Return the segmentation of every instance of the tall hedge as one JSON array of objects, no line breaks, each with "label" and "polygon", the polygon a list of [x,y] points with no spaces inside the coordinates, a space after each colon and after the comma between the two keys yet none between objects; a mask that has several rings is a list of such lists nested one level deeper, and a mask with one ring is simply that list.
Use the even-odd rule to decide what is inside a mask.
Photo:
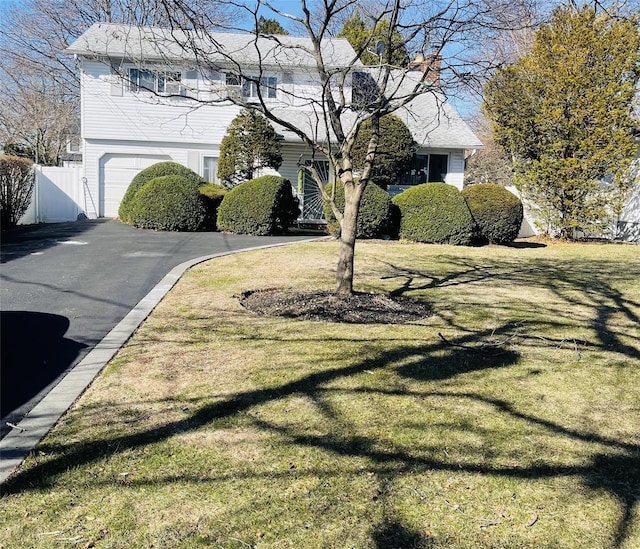
[{"label": "tall hedge", "polygon": [[518,197],[499,185],[486,183],[467,186],[462,192],[476,224],[480,239],[492,243],[503,244],[511,242],[517,238],[523,219],[523,205]]},{"label": "tall hedge", "polygon": [[205,209],[198,184],[191,180],[177,175],[168,175],[154,178],[141,187],[131,201],[129,217],[131,224],[140,228],[170,231],[195,231],[200,228],[205,218]]},{"label": "tall hedge", "polygon": [[192,170],[178,163],[170,161],[165,161],[154,164],[144,169],[135,176],[127,189],[119,207],[118,213],[120,220],[126,223],[130,223],[131,204],[137,192],[148,182],[158,177],[173,175],[179,176],[191,181],[199,185],[206,185],[208,182]]},{"label": "tall hedge", "polygon": [[0,211],[1,229],[6,229],[15,226],[28,208],[31,202],[35,180],[32,161],[25,158],[8,155],[0,155]]},{"label": "tall hedge", "polygon": [[218,230],[240,234],[266,235],[287,230],[299,214],[298,203],[293,196],[291,184],[287,179],[277,176],[263,176],[243,183],[226,193],[218,210]]},{"label": "tall hedge", "polygon": [[462,245],[469,245],[473,242],[474,230],[474,221],[461,193],[456,187],[443,183],[427,183],[412,187],[395,196],[392,201],[400,210],[400,237],[406,239],[419,242]]},{"label": "tall hedge", "polygon": [[[369,183],[365,189],[361,201],[357,221],[356,238],[376,238],[391,231],[391,198],[387,192],[374,183]],[[335,236],[340,236],[340,226],[329,203],[325,201],[323,208],[328,231]],[[335,201],[340,211],[344,211],[345,200],[344,195],[344,186],[339,182],[336,189]],[[327,193],[332,194],[333,183],[326,186]]]}]

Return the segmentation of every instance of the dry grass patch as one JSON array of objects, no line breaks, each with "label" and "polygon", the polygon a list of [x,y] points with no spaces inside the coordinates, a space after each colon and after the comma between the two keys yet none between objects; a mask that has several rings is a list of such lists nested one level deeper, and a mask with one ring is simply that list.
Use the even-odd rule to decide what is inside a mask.
[{"label": "dry grass patch", "polygon": [[319,242],[225,257],[194,268],[181,281],[31,457],[0,499],[0,546],[5,547],[345,547],[400,548],[423,547],[599,547],[640,548],[640,373],[640,263],[636,247],[556,244],[534,248],[459,248],[386,242],[359,242],[356,263],[358,291],[386,293],[424,301],[435,314],[412,324],[340,324],[261,316],[245,310],[236,297],[246,290],[289,287],[302,291],[332,288],[337,243]]}]

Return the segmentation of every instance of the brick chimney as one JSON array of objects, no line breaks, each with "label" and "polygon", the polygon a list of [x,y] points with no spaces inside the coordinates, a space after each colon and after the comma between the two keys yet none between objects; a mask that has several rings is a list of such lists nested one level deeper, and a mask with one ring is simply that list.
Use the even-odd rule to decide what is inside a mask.
[{"label": "brick chimney", "polygon": [[425,55],[418,55],[414,60],[409,63],[408,69],[411,71],[420,71],[427,74],[425,80],[427,83],[431,83],[437,86],[440,86],[440,74],[442,61],[442,57],[438,51],[433,51],[432,53]]}]

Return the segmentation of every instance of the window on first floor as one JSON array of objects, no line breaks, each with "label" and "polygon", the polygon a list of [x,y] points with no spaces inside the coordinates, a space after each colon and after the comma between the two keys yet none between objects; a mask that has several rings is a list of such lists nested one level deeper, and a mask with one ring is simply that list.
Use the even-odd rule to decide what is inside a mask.
[{"label": "window on first floor", "polygon": [[129,71],[129,88],[131,92],[148,91],[164,95],[182,95],[184,91],[181,80],[181,73],[173,71],[154,71],[146,69],[132,68]]},{"label": "window on first floor", "polygon": [[218,157],[205,156],[203,159],[203,177],[210,183],[218,183],[217,171],[218,163]]},{"label": "window on first floor", "polygon": [[400,178],[400,185],[409,185],[425,183],[444,182],[448,171],[448,154],[418,154],[415,158],[412,168]]}]

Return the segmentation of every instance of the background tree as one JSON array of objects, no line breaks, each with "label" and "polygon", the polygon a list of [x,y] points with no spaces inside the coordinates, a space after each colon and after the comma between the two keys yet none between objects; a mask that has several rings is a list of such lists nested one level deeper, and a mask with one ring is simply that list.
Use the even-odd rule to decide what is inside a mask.
[{"label": "background tree", "polygon": [[0,95],[0,144],[4,144],[6,150],[21,151],[24,156],[39,164],[57,166],[66,151],[66,147],[71,137],[79,133],[78,128],[77,104],[66,92],[62,84],[26,67],[19,65],[5,75],[5,82],[8,90],[15,87],[15,91]]},{"label": "background tree", "polygon": [[0,80],[3,85],[0,100],[0,144],[10,142],[33,151],[32,159],[40,163],[55,165],[66,146],[70,133],[74,133],[79,126],[79,73],[72,56],[64,54],[64,49],[95,22],[117,23],[139,25],[178,25],[183,28],[193,28],[195,24],[214,28],[233,22],[237,10],[230,4],[216,0],[178,0],[179,5],[189,8],[189,19],[185,18],[184,10],[167,11],[169,7],[164,0],[22,0],[7,5],[0,0]]},{"label": "background tree", "polygon": [[289,32],[281,26],[281,25],[277,20],[273,19],[268,19],[261,15],[258,20],[256,29],[259,34],[284,35],[289,35]]},{"label": "background tree", "polygon": [[218,177],[223,181],[226,188],[232,188],[240,183],[254,178],[254,174],[265,168],[278,169],[282,163],[282,158],[279,138],[273,127],[265,117],[255,110],[243,109],[232,121],[221,143],[218,164]]},{"label": "background tree", "polygon": [[470,124],[484,146],[482,149],[476,151],[467,158],[465,169],[465,185],[493,183],[501,186],[513,186],[513,169],[511,161],[502,147],[495,142],[490,121],[480,111],[470,120]]},{"label": "background tree", "polygon": [[[379,124],[380,137],[378,144],[378,148],[371,171],[371,181],[385,189],[389,185],[397,184],[399,176],[409,168],[416,152],[415,142],[409,129],[399,117],[390,114],[381,118]],[[367,120],[361,127],[352,149],[354,167],[359,171],[365,167],[367,150],[371,139],[372,124]]]},{"label": "background tree", "polygon": [[373,18],[369,23],[361,15],[360,11],[356,11],[354,15],[346,21],[337,36],[341,38],[346,38],[354,49],[362,63],[369,66],[377,66],[381,61],[381,57],[376,51],[376,45],[379,40],[383,42],[387,51],[384,60],[400,67],[406,67],[410,60],[407,48],[407,44],[397,27],[393,27],[388,19]]},{"label": "background tree", "polygon": [[549,24],[544,25],[536,32],[532,51],[513,64],[499,70],[487,85],[485,111],[492,121],[496,140],[510,156],[516,170],[515,182],[525,198],[537,205],[540,215],[549,228],[557,230],[562,237],[572,237],[577,230],[602,234],[611,217],[621,206],[628,190],[628,178],[620,177],[627,169],[637,149],[632,137],[632,129],[637,122],[632,116],[632,106],[640,71],[640,33],[635,19],[613,17],[607,12],[598,13],[590,7],[565,7],[556,9]]}]

